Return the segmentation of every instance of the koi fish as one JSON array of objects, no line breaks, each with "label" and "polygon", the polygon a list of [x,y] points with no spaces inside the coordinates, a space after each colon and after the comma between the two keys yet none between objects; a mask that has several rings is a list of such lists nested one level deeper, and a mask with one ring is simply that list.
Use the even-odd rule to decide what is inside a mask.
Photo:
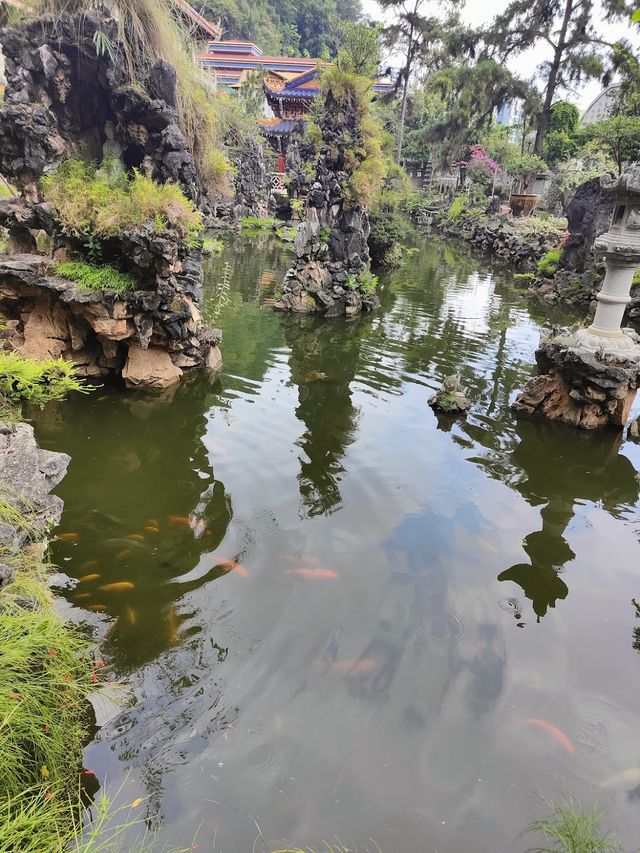
[{"label": "koi fish", "polygon": [[319,564],[318,558],[309,555],[303,554],[301,555],[288,555],[284,556],[284,559],[290,562],[307,564],[311,565],[315,565]]},{"label": "koi fish", "polygon": [[621,772],[609,778],[600,785],[604,789],[613,789],[634,787],[640,784],[640,767],[634,767]]},{"label": "koi fish", "polygon": [[130,554],[131,553],[131,549],[124,549],[115,555],[114,558],[116,560],[120,560],[124,558]]},{"label": "koi fish", "polygon": [[144,536],[143,536],[139,534],[132,534],[125,537],[129,540],[136,542],[144,542]]},{"label": "koi fish", "polygon": [[215,566],[219,566],[226,569],[226,573],[235,573],[242,577],[248,578],[249,574],[246,568],[232,559],[224,558],[215,558],[216,560]]},{"label": "koi fish", "polygon": [[536,719],[524,719],[524,724],[532,726],[544,732],[548,735],[563,749],[570,754],[575,754],[576,748],[568,737],[559,729],[554,725],[546,720]]},{"label": "koi fish", "polygon": [[148,518],[147,524],[148,526],[152,526],[158,528],[160,527],[160,524],[158,520],[154,518],[150,518],[149,520]]},{"label": "koi fish", "polygon": [[73,596],[73,600],[77,601],[84,600],[92,597],[90,593],[78,593]]},{"label": "koi fish", "polygon": [[120,591],[130,590],[135,588],[135,585],[133,583],[126,581],[120,581],[107,584],[99,587],[101,591],[113,592]]},{"label": "koi fish", "polygon": [[168,518],[169,523],[173,525],[181,525],[191,527],[192,525],[192,520],[189,516],[185,516],[169,515]]},{"label": "koi fish", "polygon": [[82,570],[86,571],[88,569],[98,565],[98,561],[96,560],[90,560],[86,561],[80,565],[79,569]]},{"label": "koi fish", "polygon": [[133,626],[137,623],[137,617],[135,611],[131,607],[127,605],[125,610],[129,624]]},{"label": "koi fish", "polygon": [[354,660],[336,661],[328,666],[332,670],[341,673],[358,674],[370,672],[376,668],[379,663],[374,659],[368,658]]},{"label": "koi fish", "polygon": [[100,574],[96,573],[91,573],[93,574],[88,574],[82,577],[78,580],[78,583],[83,583],[92,581],[100,578],[101,576]]},{"label": "koi fish", "polygon": [[143,528],[148,532],[153,533],[160,533],[159,528],[153,525],[148,525]]},{"label": "koi fish", "polygon": [[144,550],[146,547],[144,544],[128,538],[112,538],[105,541],[105,544],[115,547],[124,547],[142,549]]},{"label": "koi fish", "polygon": [[63,533],[59,534],[55,537],[56,541],[69,542],[77,542],[80,537],[78,533],[74,532]]},{"label": "koi fish", "polygon": [[323,568],[297,568],[285,570],[286,574],[291,574],[308,579],[335,579],[338,577],[337,573],[332,570]]},{"label": "koi fish", "polygon": [[88,609],[95,612],[104,612],[106,611],[106,607],[104,605],[100,604],[91,604],[93,605],[88,605]]}]

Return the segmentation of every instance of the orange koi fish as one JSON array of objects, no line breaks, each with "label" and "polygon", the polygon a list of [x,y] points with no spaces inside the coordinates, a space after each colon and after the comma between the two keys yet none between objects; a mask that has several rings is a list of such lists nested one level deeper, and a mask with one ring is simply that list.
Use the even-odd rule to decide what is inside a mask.
[{"label": "orange koi fish", "polygon": [[88,605],[88,609],[95,612],[104,612],[106,611],[106,607],[104,605],[100,604],[91,604],[93,605]]},{"label": "orange koi fish", "polygon": [[576,749],[572,742],[563,732],[550,722],[540,719],[524,719],[524,724],[532,726],[544,732],[552,738],[563,750],[569,754],[575,754]]},{"label": "orange koi fish", "polygon": [[89,593],[79,593],[72,596],[73,600],[79,601],[91,598],[91,594]]},{"label": "orange koi fish", "polygon": [[132,550],[128,549],[124,549],[115,555],[114,558],[116,560],[120,560],[124,558],[130,554]]},{"label": "orange koi fish", "polygon": [[148,525],[143,528],[148,532],[153,533],[160,533],[159,528],[153,525]]},{"label": "orange koi fish", "polygon": [[128,604],[125,610],[129,624],[133,626],[137,623],[137,617],[135,612]]},{"label": "orange koi fish", "polygon": [[285,570],[286,574],[291,574],[308,579],[335,579],[338,577],[337,573],[332,570],[323,568],[297,568]]},{"label": "orange koi fish", "polygon": [[192,523],[192,519],[188,516],[184,516],[170,515],[168,518],[169,523],[173,525],[181,525],[191,527]]},{"label": "orange koi fish", "polygon": [[90,560],[86,561],[80,565],[79,569],[82,570],[86,571],[88,569],[98,565],[98,561],[96,560]]},{"label": "orange koi fish", "polygon": [[242,577],[248,577],[249,573],[246,568],[232,559],[220,557],[221,558],[215,558],[216,560],[215,566],[219,566],[226,569],[226,573],[235,573]]},{"label": "orange koi fish", "polygon": [[102,576],[101,575],[97,573],[92,573],[94,574],[88,574],[82,577],[78,580],[79,583],[83,583],[92,581],[100,578]]},{"label": "orange koi fish", "polygon": [[98,588],[103,591],[112,592],[130,590],[134,589],[136,587],[133,583],[126,581],[119,582],[115,582],[104,585]]},{"label": "orange koi fish", "polygon": [[128,539],[132,541],[139,542],[144,542],[144,536],[143,536],[139,534],[132,534],[125,537]]},{"label": "orange koi fish", "polygon": [[69,542],[77,542],[80,537],[78,533],[74,532],[63,533],[59,534],[55,537],[56,541]]}]

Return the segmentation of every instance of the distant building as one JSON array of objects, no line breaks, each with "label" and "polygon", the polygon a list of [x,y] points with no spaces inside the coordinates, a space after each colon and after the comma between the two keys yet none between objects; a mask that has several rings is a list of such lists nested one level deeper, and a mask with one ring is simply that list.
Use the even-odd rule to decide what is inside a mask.
[{"label": "distant building", "polygon": [[608,119],[613,113],[618,104],[621,91],[621,84],[612,84],[603,90],[593,101],[587,108],[582,115],[580,121],[581,125],[585,127],[600,121]]},{"label": "distant building", "polygon": [[[235,41],[210,41],[206,50],[198,54],[197,61],[204,74],[213,79],[217,85],[232,90],[237,90],[252,72],[262,72],[265,97],[265,116],[261,121],[263,133],[275,150],[281,153],[285,152],[290,135],[307,117],[314,99],[320,92],[318,73],[326,63],[316,58],[274,56],[266,55],[252,42]],[[378,94],[392,90],[392,84],[376,80],[373,87],[374,92]]]},{"label": "distant building", "polygon": [[523,104],[521,100],[515,99],[505,103],[494,111],[494,118],[497,124],[511,129],[510,137],[511,141],[519,141],[524,117]]}]

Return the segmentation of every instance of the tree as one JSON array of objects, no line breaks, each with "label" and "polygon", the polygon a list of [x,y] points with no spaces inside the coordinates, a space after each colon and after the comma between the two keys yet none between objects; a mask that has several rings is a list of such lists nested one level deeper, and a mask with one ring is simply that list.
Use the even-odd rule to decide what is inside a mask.
[{"label": "tree", "polygon": [[[378,0],[383,9],[393,12],[396,20],[383,30],[385,43],[396,52],[401,52],[404,60],[396,85],[402,89],[397,147],[397,162],[401,162],[405,127],[409,86],[412,75],[419,64],[426,65],[429,53],[442,43],[448,29],[458,24],[456,15],[450,15],[445,22],[434,16],[427,17],[424,13],[428,6],[444,6],[447,0],[382,0]],[[449,0],[448,6],[461,5],[461,0]]]},{"label": "tree", "polygon": [[575,154],[579,146],[579,141],[578,137],[580,112],[577,106],[567,101],[560,101],[552,105],[549,130],[546,135],[543,148],[546,161],[552,166],[567,160]]},{"label": "tree", "polygon": [[607,120],[595,123],[589,126],[585,132],[587,139],[593,141],[611,156],[617,166],[618,174],[621,174],[625,164],[640,158],[640,117],[622,116],[616,116]]},{"label": "tree", "polygon": [[[544,140],[550,125],[552,107],[558,91],[567,90],[585,80],[601,77],[605,70],[603,47],[612,48],[597,31],[594,24],[595,15],[594,0],[512,0],[505,11],[496,18],[487,36],[494,43],[497,54],[504,60],[544,41],[549,49],[551,58],[540,66],[545,88],[542,108],[538,121],[534,152],[540,156],[543,150]],[[617,20],[632,14],[632,3],[627,0],[601,0],[600,5],[605,21]]]}]

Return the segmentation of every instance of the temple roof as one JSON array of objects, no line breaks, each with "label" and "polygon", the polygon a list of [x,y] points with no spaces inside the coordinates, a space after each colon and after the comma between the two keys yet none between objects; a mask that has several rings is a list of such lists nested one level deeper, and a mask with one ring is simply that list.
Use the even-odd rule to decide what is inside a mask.
[{"label": "temple roof", "polygon": [[268,136],[289,136],[300,122],[300,119],[277,119],[261,119],[259,122],[265,135]]},{"label": "temple roof", "polygon": [[222,36],[222,27],[219,20],[216,22],[210,22],[194,9],[187,0],[170,0],[173,4],[190,23],[195,26],[199,33],[205,38],[217,40]]}]

